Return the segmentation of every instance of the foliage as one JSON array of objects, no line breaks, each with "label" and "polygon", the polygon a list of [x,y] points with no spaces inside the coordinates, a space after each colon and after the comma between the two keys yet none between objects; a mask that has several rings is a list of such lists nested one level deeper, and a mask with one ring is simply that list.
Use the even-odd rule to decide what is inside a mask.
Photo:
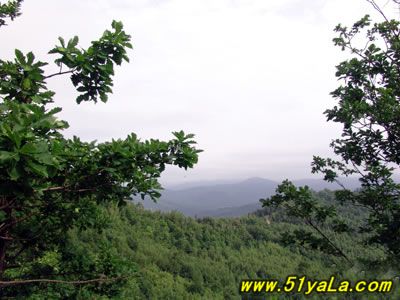
[{"label": "foliage", "polygon": [[0,27],[6,25],[6,21],[5,20],[6,18],[10,18],[12,20],[21,14],[20,11],[20,7],[23,0],[15,0],[11,1],[6,2],[8,3],[2,4],[0,2]]},{"label": "foliage", "polygon": [[[100,283],[119,276],[122,263],[111,264],[119,257],[111,248],[94,257],[85,257],[83,262],[75,261],[76,250],[71,264],[60,264],[71,254],[67,247],[67,231],[73,227],[80,229],[91,227],[102,228],[109,221],[99,207],[99,203],[116,202],[121,205],[134,194],[149,195],[154,201],[160,196],[158,179],[167,165],[175,165],[181,168],[191,168],[197,161],[199,151],[195,148],[192,134],[187,135],[182,131],[173,133],[174,137],[171,141],[150,140],[141,142],[133,132],[125,138],[102,143],[80,141],[78,137],[67,139],[62,135],[62,130],[68,127],[68,123],[56,117],[62,108],[49,108],[55,93],[46,89],[46,80],[58,75],[69,74],[72,82],[79,94],[76,100],[78,104],[83,101],[106,102],[111,91],[114,66],[128,60],[126,49],[131,48],[130,36],[125,33],[122,23],[113,21],[111,30],[106,30],[103,35],[86,49],[78,49],[78,38],[74,37],[67,42],[59,38],[60,45],[53,48],[49,53],[58,55],[55,61],[61,71],[46,76],[43,68],[47,63],[36,61],[32,52],[25,54],[16,49],[14,61],[0,60],[0,288],[24,283],[20,281],[56,279],[61,280],[91,280],[96,276],[101,276]],[[5,16],[16,17],[20,3],[16,1],[1,5],[1,19]],[[112,293],[111,289],[98,292]],[[76,276],[69,276],[71,272]]]},{"label": "foliage", "polygon": [[[39,288],[35,291],[18,288],[16,292],[24,299],[29,297],[50,298],[54,295],[60,295],[54,298],[87,299],[97,298],[98,289],[119,288],[119,294],[108,294],[110,298],[121,299],[241,299],[239,292],[239,284],[242,279],[264,279],[273,278],[284,280],[288,274],[306,274],[310,279],[327,278],[332,274],[355,281],[361,278],[387,278],[391,274],[379,273],[375,268],[359,270],[358,266],[348,271],[342,260],[332,256],[327,256],[316,250],[300,247],[286,246],[279,233],[288,230],[292,231],[304,229],[303,225],[284,222],[270,222],[264,217],[250,216],[241,218],[223,219],[204,218],[196,220],[175,212],[165,213],[146,211],[139,205],[129,204],[122,207],[111,205],[100,209],[110,218],[106,227],[100,232],[92,228],[81,230],[74,228],[68,232],[67,247],[69,256],[61,257],[58,264],[63,268],[69,268],[70,264],[85,264],[83,269],[90,269],[86,257],[102,259],[104,253],[113,260],[117,259],[125,265],[124,273],[132,274],[119,286],[100,284],[93,286],[85,284],[76,289],[66,285],[53,285]],[[351,259],[358,257],[382,257],[382,251],[378,249],[367,249],[361,245],[354,243],[354,237],[344,234],[337,237],[335,241],[348,252]],[[285,298],[281,294],[279,299],[295,299],[293,294]],[[350,299],[366,299],[365,295],[355,296]],[[321,299],[318,294],[306,299]],[[300,295],[296,294],[297,299],[303,299]]]},{"label": "foliage", "polygon": [[[335,45],[350,52],[352,57],[337,66],[336,76],[342,83],[331,95],[338,100],[338,104],[325,112],[327,120],[342,124],[343,128],[341,137],[332,141],[331,146],[335,154],[340,157],[340,161],[329,158],[314,157],[312,165],[312,173],[324,173],[324,179],[331,182],[335,181],[339,183],[338,176],[359,175],[362,189],[354,191],[344,188],[336,193],[338,202],[363,207],[366,213],[364,220],[354,227],[339,220],[339,227],[333,229],[368,233],[365,243],[381,245],[385,248],[388,260],[394,262],[392,266],[400,266],[400,185],[393,180],[393,174],[399,170],[400,160],[400,30],[400,22],[396,20],[388,20],[374,1],[370,1],[384,18],[383,22],[373,24],[369,16],[365,16],[349,28],[339,24],[335,29],[339,36],[333,40]],[[262,200],[264,205],[284,205],[289,208],[289,213],[319,221],[338,220],[337,212],[312,200],[311,196],[302,188],[296,191],[293,185],[285,181],[277,190],[278,194],[269,199]],[[356,45],[361,34],[366,34],[361,47]],[[329,242],[329,236],[325,240]]]}]

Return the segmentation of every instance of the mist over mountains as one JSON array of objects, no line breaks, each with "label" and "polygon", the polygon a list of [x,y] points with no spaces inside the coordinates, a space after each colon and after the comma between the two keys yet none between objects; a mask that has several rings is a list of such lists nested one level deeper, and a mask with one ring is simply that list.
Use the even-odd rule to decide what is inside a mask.
[{"label": "mist over mountains", "polygon": [[[188,216],[197,217],[233,217],[246,215],[262,207],[258,199],[268,197],[274,194],[277,186],[279,182],[257,177],[242,181],[234,182],[230,181],[215,182],[209,181],[189,183],[171,186],[162,191],[162,195],[156,204],[147,198],[143,201],[138,198],[134,201],[141,202],[146,209],[165,211],[178,211]],[[319,191],[325,189],[335,190],[340,188],[339,184],[326,182],[321,179],[305,179],[292,181],[295,185],[300,186],[308,185],[312,190]],[[360,185],[357,178],[345,178],[340,181],[349,189],[357,189]]]}]

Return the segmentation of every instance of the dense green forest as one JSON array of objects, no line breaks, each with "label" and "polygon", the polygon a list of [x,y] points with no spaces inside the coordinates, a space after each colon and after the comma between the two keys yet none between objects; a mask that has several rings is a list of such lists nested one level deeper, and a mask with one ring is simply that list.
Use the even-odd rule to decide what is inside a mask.
[{"label": "dense green forest", "polygon": [[[98,283],[94,285],[82,285],[78,288],[65,284],[30,285],[9,289],[9,293],[17,292],[21,298],[42,299],[58,298],[85,299],[105,292],[110,296],[119,299],[240,299],[239,284],[242,279],[262,279],[271,278],[283,280],[290,274],[306,275],[311,279],[327,278],[332,275],[356,281],[358,279],[392,278],[393,274],[384,270],[380,271],[373,266],[365,270],[365,260],[377,260],[384,255],[381,249],[365,247],[354,242],[354,237],[346,234],[335,236],[335,240],[348,254],[355,266],[349,266],[345,260],[306,247],[287,246],[283,238],[285,232],[291,232],[305,227],[293,220],[277,221],[280,217],[278,213],[271,214],[261,210],[255,214],[240,218],[220,219],[209,218],[197,219],[186,217],[179,213],[165,213],[145,211],[141,204],[129,204],[122,208],[111,206],[102,208],[102,213],[107,220],[105,227],[100,231],[91,229],[83,230],[73,229],[69,231],[64,251],[47,255],[47,270],[42,270],[50,275],[58,268],[64,268],[73,262],[75,271],[84,274],[94,265],[93,261],[102,261],[103,267],[107,267],[105,259],[113,261],[114,274],[123,277],[118,283]],[[367,295],[359,295],[359,299],[365,299]],[[331,195],[327,190],[320,194]],[[75,274],[66,277],[73,279]],[[287,297],[293,300],[294,294]],[[320,298],[314,294],[315,300]],[[358,299],[354,295],[349,298]]]}]

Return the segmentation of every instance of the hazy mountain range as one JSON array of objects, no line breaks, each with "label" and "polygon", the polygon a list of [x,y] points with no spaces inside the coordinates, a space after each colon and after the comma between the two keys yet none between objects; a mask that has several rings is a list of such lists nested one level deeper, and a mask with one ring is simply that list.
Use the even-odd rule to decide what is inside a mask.
[{"label": "hazy mountain range", "polygon": [[[157,204],[146,198],[144,201],[137,199],[135,201],[141,202],[145,208],[153,210],[168,211],[179,211],[188,216],[193,216],[201,217],[210,216],[217,217],[238,216],[245,215],[261,208],[259,199],[268,197],[274,194],[276,188],[279,183],[268,179],[258,178],[251,178],[246,180],[237,182],[213,182],[209,181],[203,182],[187,183],[180,185],[171,186],[162,191],[162,195]],[[334,190],[340,188],[337,184],[328,183],[322,180],[316,179],[305,179],[292,182],[298,186],[307,185],[314,190],[319,191],[319,190],[328,189]],[[359,187],[359,181],[355,178],[346,178],[341,180],[346,187],[352,189]]]}]

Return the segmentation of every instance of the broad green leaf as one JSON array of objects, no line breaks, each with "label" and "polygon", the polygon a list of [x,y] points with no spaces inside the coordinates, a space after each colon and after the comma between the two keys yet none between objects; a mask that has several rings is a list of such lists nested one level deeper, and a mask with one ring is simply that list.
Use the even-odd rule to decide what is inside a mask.
[{"label": "broad green leaf", "polygon": [[27,59],[28,58],[27,64],[31,65],[33,62],[35,57],[33,53],[31,52],[30,51],[27,55]]},{"label": "broad green leaf", "polygon": [[27,91],[31,89],[31,80],[29,78],[25,78],[23,81],[22,88]]},{"label": "broad green leaf", "polygon": [[21,153],[26,154],[33,154],[44,153],[48,151],[48,146],[46,142],[42,141],[40,142],[32,143],[28,143],[23,146],[20,150]]},{"label": "broad green leaf", "polygon": [[78,36],[74,36],[74,38],[69,40],[67,48],[70,49],[72,49],[76,47],[79,41],[79,40]]},{"label": "broad green leaf", "polygon": [[16,166],[14,166],[9,172],[10,178],[11,180],[16,181],[21,177],[21,175]]},{"label": "broad green leaf", "polygon": [[62,37],[58,37],[58,39],[60,42],[61,46],[65,48],[65,41]]},{"label": "broad green leaf", "polygon": [[54,157],[50,154],[52,153],[40,153],[38,154],[34,154],[33,157],[35,160],[43,164],[52,166],[56,164],[55,161]]},{"label": "broad green leaf", "polygon": [[12,160],[17,161],[19,160],[19,156],[18,153],[14,152],[2,151],[0,151],[0,162],[6,162]]},{"label": "broad green leaf", "polygon": [[36,163],[30,160],[27,161],[27,166],[29,170],[36,174],[44,177],[48,177],[47,167]]},{"label": "broad green leaf", "polygon": [[26,64],[25,58],[23,54],[20,50],[16,49],[15,50],[15,54],[19,63],[24,64]]}]

